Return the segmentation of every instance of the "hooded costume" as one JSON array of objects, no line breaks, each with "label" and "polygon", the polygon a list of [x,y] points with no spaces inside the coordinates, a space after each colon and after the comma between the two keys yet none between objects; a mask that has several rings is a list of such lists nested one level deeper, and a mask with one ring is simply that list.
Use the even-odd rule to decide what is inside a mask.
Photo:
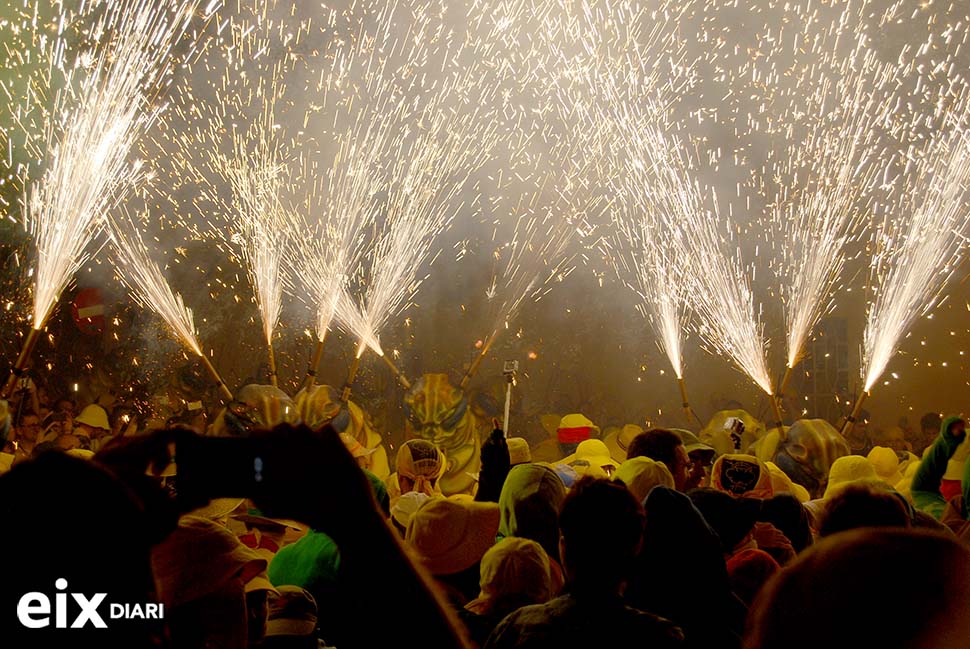
[{"label": "hooded costume", "polygon": [[968,503],[970,503],[970,460],[964,464],[961,494],[946,501],[940,491],[940,485],[950,460],[967,435],[956,436],[951,430],[954,425],[964,421],[961,417],[948,417],[942,421],[940,435],[926,454],[913,479],[910,494],[916,508],[932,515],[946,525],[965,542],[970,541],[970,521],[968,521]]},{"label": "hooded costume", "polygon": [[714,489],[740,497],[769,498],[773,496],[772,478],[769,470],[765,464],[752,455],[736,454],[729,454],[720,456],[716,461],[711,472],[711,485]]}]

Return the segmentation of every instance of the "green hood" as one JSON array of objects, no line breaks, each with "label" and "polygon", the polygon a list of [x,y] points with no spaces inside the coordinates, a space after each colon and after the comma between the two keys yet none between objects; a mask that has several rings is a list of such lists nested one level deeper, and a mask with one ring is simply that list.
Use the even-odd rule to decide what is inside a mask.
[{"label": "green hood", "polygon": [[565,496],[565,488],[561,479],[551,468],[537,464],[523,464],[512,467],[506,479],[499,500],[500,515],[499,538],[516,537],[530,539],[540,544],[553,559],[558,559],[558,512]]}]

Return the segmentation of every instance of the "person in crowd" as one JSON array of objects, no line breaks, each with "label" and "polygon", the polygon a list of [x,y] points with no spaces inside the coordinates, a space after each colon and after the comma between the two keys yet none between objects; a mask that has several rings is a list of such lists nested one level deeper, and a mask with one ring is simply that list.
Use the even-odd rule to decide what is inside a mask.
[{"label": "person in crowd", "polygon": [[468,630],[471,638],[478,646],[482,646],[497,624],[508,615],[524,606],[546,603],[553,595],[548,555],[538,543],[525,538],[507,537],[488,550],[481,561],[479,596],[467,604],[458,614]]},{"label": "person in crowd", "polygon": [[691,463],[684,443],[680,436],[670,430],[655,428],[644,432],[634,438],[627,451],[627,458],[646,457],[666,465],[673,478],[675,487],[679,491],[685,491],[689,482],[691,467]]},{"label": "person in crowd", "polygon": [[929,412],[922,416],[920,420],[920,431],[919,436],[914,442],[913,452],[920,457],[923,452],[933,444],[940,432],[942,423],[942,417],[939,413],[933,412]]},{"label": "person in crowd", "polygon": [[557,594],[564,582],[559,553],[559,512],[566,495],[566,489],[559,475],[548,466],[536,464],[521,464],[511,469],[505,482],[499,500],[500,520],[497,538],[518,537],[535,541],[544,549],[549,557],[553,594]]},{"label": "person in crowd", "polygon": [[643,502],[655,486],[662,485],[671,488],[675,487],[673,479],[665,464],[645,457],[639,456],[627,460],[622,463],[614,474],[614,478],[622,482],[628,487],[639,502]]},{"label": "person in crowd", "polygon": [[305,589],[295,586],[279,586],[275,592],[270,592],[267,603],[267,619],[265,637],[262,645],[263,649],[329,649],[318,638],[318,607],[312,595]]},{"label": "person in crowd", "polygon": [[751,606],[757,595],[767,582],[780,568],[778,562],[768,553],[762,550],[748,548],[734,555],[727,562],[727,568],[733,593],[737,595],[746,606]]},{"label": "person in crowd", "polygon": [[798,498],[788,493],[780,493],[762,502],[760,520],[771,524],[783,534],[789,541],[795,553],[800,553],[813,543],[813,538],[808,513]]},{"label": "person in crowd", "polygon": [[8,439],[8,443],[4,450],[11,453],[20,458],[24,458],[29,457],[32,453],[39,440],[41,431],[40,417],[32,412],[28,412],[21,416],[19,424],[12,429],[13,435]]},{"label": "person in crowd", "polygon": [[683,630],[686,647],[736,647],[740,642],[746,612],[743,603],[732,593],[720,540],[688,497],[672,489],[658,485],[651,491],[644,504],[646,516],[643,545],[636,562],[626,593],[626,601],[631,607],[651,612],[671,620]]},{"label": "person in crowd", "polygon": [[622,599],[622,590],[641,548],[644,519],[643,508],[623,485],[606,480],[586,477],[577,482],[564,501],[559,518],[561,552],[567,581],[563,594],[547,603],[524,607],[512,613],[497,626],[485,644],[485,648],[538,648],[561,649],[602,646],[608,643],[607,637],[637,641],[642,646],[656,648],[681,646],[683,635],[675,624],[650,613],[627,606]]},{"label": "person in crowd", "polygon": [[505,481],[511,467],[511,459],[510,450],[504,432],[498,426],[497,420],[494,429],[482,445],[481,454],[481,466],[479,474],[478,486],[475,496],[475,500],[481,502],[498,502]]},{"label": "person in crowd", "polygon": [[744,454],[727,454],[719,457],[715,462],[711,472],[711,485],[714,489],[725,492],[737,497],[770,498],[774,495],[771,474],[768,467],[755,456]]},{"label": "person in crowd", "polygon": [[532,463],[532,458],[531,449],[527,440],[521,437],[509,437],[506,441],[510,458],[510,467],[521,464]]},{"label": "person in crowd", "polygon": [[970,542],[970,525],[968,507],[970,500],[970,461],[963,462],[960,492],[947,499],[942,492],[942,483],[954,456],[966,440],[966,423],[961,417],[948,417],[942,421],[937,439],[925,454],[913,478],[910,490],[912,502],[918,510],[928,513],[945,525],[964,541]]},{"label": "person in crowd", "polygon": [[174,532],[152,550],[152,564],[160,600],[167,609],[167,621],[174,644],[187,649],[216,646],[228,649],[245,649],[249,644],[251,632],[256,641],[261,641],[264,631],[265,611],[260,611],[264,617],[251,616],[247,603],[248,584],[266,570],[267,562],[254,551],[248,548],[223,526],[212,520],[195,516],[183,516]]},{"label": "person in crowd", "polygon": [[499,506],[493,503],[475,502],[470,497],[457,495],[449,497],[437,496],[429,499],[412,515],[407,528],[405,539],[417,562],[432,575],[440,590],[453,605],[456,612],[479,593],[480,562],[488,549],[494,544],[499,527]]},{"label": "person in crowd", "polygon": [[863,527],[910,527],[911,517],[904,499],[879,483],[856,483],[848,486],[826,501],[819,529],[819,536],[824,537],[840,532]]},{"label": "person in crowd", "polygon": [[717,451],[711,446],[700,441],[697,435],[685,429],[672,428],[672,432],[676,433],[682,440],[690,462],[687,479],[683,491],[687,492],[696,488],[708,486],[712,467]]},{"label": "person in crowd", "polygon": [[599,434],[600,428],[584,415],[580,413],[573,413],[562,417],[556,432],[556,437],[558,442],[560,457],[565,457],[575,453],[578,446],[581,442],[588,440]]},{"label": "person in crowd", "polygon": [[399,532],[401,539],[405,538],[407,527],[413,514],[432,496],[422,492],[409,492],[399,496],[390,509],[390,520],[395,529]]},{"label": "person in crowd", "polygon": [[108,419],[108,415],[104,408],[96,404],[92,404],[85,407],[75,419],[72,434],[81,441],[81,448],[96,451],[102,447],[110,435],[111,427]]},{"label": "person in crowd", "polygon": [[965,646],[970,633],[970,617],[967,603],[970,599],[970,551],[956,540],[937,533],[898,529],[861,529],[833,535],[813,546],[771,579],[755,600],[744,643],[745,649],[818,649],[822,647],[918,647],[922,649],[955,649]]},{"label": "person in crowd", "polygon": [[440,494],[437,483],[445,468],[445,458],[442,452],[429,441],[420,439],[411,439],[400,446],[396,460],[396,472],[389,477],[386,483],[388,492],[392,503],[400,495],[413,491],[424,493],[430,496]]}]

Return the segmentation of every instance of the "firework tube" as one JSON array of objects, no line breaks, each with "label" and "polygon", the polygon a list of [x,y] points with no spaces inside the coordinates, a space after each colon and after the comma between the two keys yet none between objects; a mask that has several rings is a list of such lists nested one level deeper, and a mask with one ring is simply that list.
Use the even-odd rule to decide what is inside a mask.
[{"label": "firework tube", "polygon": [[704,424],[690,406],[687,393],[685,381],[683,377],[678,377],[677,380],[682,400],[682,407],[689,426],[692,418],[702,425]]},{"label": "firework tube", "polygon": [[31,328],[25,338],[20,352],[15,363],[12,368],[10,375],[3,389],[2,397],[5,399],[11,398],[18,379],[24,374],[25,367],[40,336],[41,332],[37,329]]},{"label": "firework tube", "polygon": [[324,347],[324,340],[319,340],[314,344],[314,349],[312,353],[310,362],[307,369],[304,384],[304,389],[310,389],[315,384],[317,372],[317,369],[319,365]]},{"label": "firework tube", "polygon": [[861,412],[863,404],[869,393],[866,391],[862,391],[859,396],[851,413],[844,423],[841,432],[843,437],[847,436],[851,431]]},{"label": "firework tube", "polygon": [[772,407],[772,411],[775,419],[775,426],[780,432],[783,431],[783,426],[782,415],[779,403],[779,396],[776,394],[769,394],[769,399]]},{"label": "firework tube", "polygon": [[411,385],[408,380],[394,364],[386,354],[382,354],[381,358],[394,374],[398,381],[404,388],[406,390],[410,389]]},{"label": "firework tube", "polygon": [[460,383],[460,388],[465,389],[468,383],[477,371],[481,363],[489,351],[494,339],[494,336],[487,341],[483,347],[481,352],[474,360]]},{"label": "firework tube", "polygon": [[272,342],[268,342],[269,377],[272,387],[278,387],[278,380],[276,362],[274,350]]},{"label": "firework tube", "polygon": [[778,390],[776,395],[780,400],[785,396],[789,383],[793,373],[793,366],[787,366]]},{"label": "firework tube", "polygon": [[223,381],[221,377],[215,368],[211,363],[207,356],[203,354],[199,356],[207,370],[215,381],[224,399],[227,403],[233,401],[233,395]]},{"label": "firework tube", "polygon": [[365,344],[362,342],[352,362],[348,373],[348,377],[341,394],[341,400],[346,403],[349,399],[351,392],[351,388],[359,368],[361,356],[366,348]]}]

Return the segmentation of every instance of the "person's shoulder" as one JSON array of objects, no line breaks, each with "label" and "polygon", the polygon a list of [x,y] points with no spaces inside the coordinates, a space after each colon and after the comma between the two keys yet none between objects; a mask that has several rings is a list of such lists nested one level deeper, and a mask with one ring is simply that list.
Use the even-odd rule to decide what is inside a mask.
[{"label": "person's shoulder", "polygon": [[530,605],[521,608],[511,613],[501,620],[491,633],[482,649],[523,649],[530,646],[543,645],[551,631],[557,627],[555,609],[549,606],[556,600],[542,604]]},{"label": "person's shoulder", "polygon": [[638,637],[649,637],[653,643],[662,643],[656,646],[665,647],[680,647],[684,640],[683,632],[674,622],[656,615],[627,606],[625,610],[630,632],[636,633]]}]

